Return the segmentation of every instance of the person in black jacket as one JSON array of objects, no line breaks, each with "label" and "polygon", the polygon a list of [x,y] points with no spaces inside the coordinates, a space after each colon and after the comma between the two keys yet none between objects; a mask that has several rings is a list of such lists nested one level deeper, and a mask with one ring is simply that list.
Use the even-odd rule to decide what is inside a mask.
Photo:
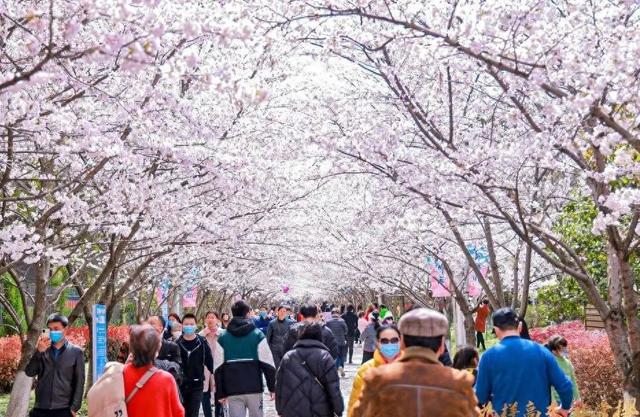
[{"label": "person in black jacket", "polygon": [[[302,321],[295,324],[290,327],[288,336],[284,346],[284,351],[285,353],[293,349],[295,344],[298,340],[300,331],[305,324],[313,323],[318,321],[318,308],[314,305],[304,305],[300,308],[300,312],[303,317]],[[325,326],[322,326],[322,342],[328,349],[334,359],[338,359],[339,352],[338,345],[334,336],[330,329]]]},{"label": "person in black jacket", "polygon": [[212,352],[206,339],[196,334],[196,317],[192,314],[185,314],[182,320],[183,330],[183,334],[176,342],[180,349],[181,356],[183,380],[180,388],[180,392],[185,410],[185,417],[198,417],[203,394],[204,382],[205,376],[204,372],[205,366],[212,374],[214,369]]},{"label": "person in black jacket", "polygon": [[[177,344],[163,337],[161,343],[161,347],[158,355],[155,361],[155,366],[172,374],[178,386],[180,386],[182,382],[182,360],[180,352],[180,349]],[[158,315],[148,317],[146,323],[152,326],[162,336],[166,324],[164,318]]]},{"label": "person in black jacket", "polygon": [[348,361],[349,365],[353,363],[354,344],[355,343],[356,333],[358,329],[358,317],[355,313],[355,309],[353,305],[348,305],[346,311],[342,316],[342,318],[345,322],[347,326],[347,341]]},{"label": "person in black jacket", "polygon": [[317,323],[304,323],[300,330],[300,337],[292,350],[286,353],[276,374],[276,412],[282,417],[328,417],[341,416],[344,410],[344,404],[341,392],[338,374],[334,360],[326,347],[322,342],[323,334],[323,327]]},{"label": "person in black jacket", "polygon": [[346,360],[347,350],[347,337],[348,329],[346,323],[340,316],[340,312],[339,308],[334,308],[332,312],[332,318],[327,321],[325,325],[333,334],[337,344],[338,350],[338,356],[336,359],[336,365],[341,376],[345,378],[344,364]]},{"label": "person in black jacket", "polygon": [[84,355],[80,348],[68,342],[65,337],[69,319],[62,315],[55,313],[48,317],[47,322],[48,334],[43,334],[38,341],[36,351],[27,365],[25,372],[27,376],[32,377],[37,376],[37,383],[35,391],[35,408],[30,412],[30,417],[75,417],[81,406],[85,379]]},{"label": "person in black jacket", "polygon": [[277,318],[270,322],[267,331],[266,336],[268,344],[272,352],[275,366],[277,369],[284,354],[284,347],[290,327],[295,323],[287,317],[289,309],[286,305],[280,305],[277,310]]}]

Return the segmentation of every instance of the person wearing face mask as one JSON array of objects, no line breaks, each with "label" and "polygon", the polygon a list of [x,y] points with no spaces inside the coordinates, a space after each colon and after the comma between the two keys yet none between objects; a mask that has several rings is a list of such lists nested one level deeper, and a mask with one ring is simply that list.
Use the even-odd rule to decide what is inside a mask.
[{"label": "person wearing face mask", "polygon": [[400,331],[397,326],[390,324],[391,325],[379,327],[376,333],[376,349],[373,354],[373,358],[363,364],[353,380],[353,385],[349,399],[348,415],[351,416],[351,412],[357,400],[362,392],[362,387],[364,384],[364,375],[371,369],[394,362],[400,357]]},{"label": "person wearing face mask", "polygon": [[163,338],[174,342],[178,340],[182,333],[182,329],[181,320],[179,316],[175,313],[171,313],[168,317],[168,321],[166,330],[165,330]]},{"label": "person wearing face mask", "polygon": [[417,308],[402,316],[399,321],[401,357],[392,363],[371,369],[365,374],[362,392],[351,411],[350,417],[397,416],[432,417],[478,417],[480,413],[472,386],[473,377],[466,372],[443,366],[437,358],[444,350],[446,336],[449,332],[449,324],[447,318],[439,312],[425,308]]},{"label": "person wearing face mask", "polygon": [[[556,361],[566,376],[570,379],[573,386],[573,396],[574,406],[579,407],[582,403],[573,365],[569,359],[568,343],[566,339],[559,335],[554,335],[549,340],[545,346],[552,352],[555,357]],[[554,387],[552,389],[552,398],[555,403],[560,403],[560,396]]]},{"label": "person wearing face mask", "polygon": [[200,407],[202,402],[205,378],[205,367],[211,373],[213,373],[213,357],[209,344],[205,338],[197,334],[196,317],[192,314],[185,314],[182,320],[182,328],[183,334],[176,342],[180,349],[182,364],[183,381],[180,387],[180,391],[185,409],[185,417],[198,417]]},{"label": "person wearing face mask", "polygon": [[354,405],[362,392],[364,381],[364,375],[371,369],[393,362],[399,358],[401,353],[400,344],[400,332],[396,325],[390,325],[382,326],[378,328],[376,336],[376,348],[372,359],[361,365],[354,379],[348,405],[348,415],[350,416]]},{"label": "person wearing face mask", "polygon": [[47,328],[37,342],[37,349],[24,371],[28,377],[37,377],[37,383],[35,391],[35,405],[29,417],[75,417],[82,404],[85,376],[84,357],[82,349],[68,342],[65,337],[68,324],[68,318],[55,312],[47,318]]},{"label": "person wearing face mask", "polygon": [[259,311],[257,317],[254,318],[254,323],[256,327],[266,335],[267,333],[268,327],[271,321],[268,315],[268,312],[266,307],[262,307]]}]

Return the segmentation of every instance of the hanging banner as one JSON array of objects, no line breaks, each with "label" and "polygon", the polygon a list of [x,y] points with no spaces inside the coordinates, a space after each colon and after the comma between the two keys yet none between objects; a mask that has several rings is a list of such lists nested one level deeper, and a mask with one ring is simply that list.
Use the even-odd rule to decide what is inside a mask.
[{"label": "hanging banner", "polygon": [[162,305],[164,303],[166,304],[169,291],[169,282],[167,278],[165,277],[161,283],[156,289],[156,299],[158,306]]},{"label": "hanging banner", "polygon": [[169,308],[168,303],[168,298],[170,285],[168,277],[165,276],[160,284],[156,289],[155,293],[157,305],[161,308],[161,314],[167,321],[168,317],[168,312]]},{"label": "hanging banner", "polygon": [[106,309],[105,305],[97,304],[92,307],[93,312],[92,331],[92,355],[93,377],[93,384],[103,374],[105,366],[107,362],[107,324]]},{"label": "hanging banner", "polygon": [[187,282],[187,288],[183,295],[182,304],[183,308],[193,307],[197,307],[197,293],[199,272],[198,268],[194,267],[190,273],[190,278]]},{"label": "hanging banner", "polygon": [[[483,277],[485,279],[489,271],[489,258],[487,253],[482,248],[478,248],[470,244],[467,248],[472,257],[478,266]],[[469,266],[469,272],[467,278],[467,291],[470,297],[474,297],[475,298],[480,296],[482,292],[482,288],[477,275]]]},{"label": "hanging banner", "polygon": [[427,270],[429,274],[430,282],[430,288],[432,297],[450,297],[451,295],[449,288],[449,278],[441,261],[434,258],[427,258]]},{"label": "hanging banner", "polygon": [[197,287],[193,286],[186,291],[184,292],[182,302],[183,308],[194,307],[196,307],[197,303]]}]

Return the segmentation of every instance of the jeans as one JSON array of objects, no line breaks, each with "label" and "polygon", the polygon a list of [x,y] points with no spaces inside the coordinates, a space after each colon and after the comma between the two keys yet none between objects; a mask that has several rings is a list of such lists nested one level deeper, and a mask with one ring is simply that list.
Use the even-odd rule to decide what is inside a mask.
[{"label": "jeans", "polygon": [[29,415],[31,417],[70,417],[72,416],[71,412],[69,408],[63,409],[51,410],[39,409],[33,408]]},{"label": "jeans", "polygon": [[373,359],[374,356],[374,352],[371,352],[363,351],[363,355],[362,364],[363,364],[372,359]]},{"label": "jeans", "polygon": [[478,349],[482,344],[482,349],[485,350],[486,350],[486,348],[483,333],[478,331],[476,334],[477,344]]},{"label": "jeans", "polygon": [[347,336],[347,348],[349,363],[352,363],[354,348],[355,336]]},{"label": "jeans", "polygon": [[344,368],[344,365],[346,361],[347,345],[341,345],[339,346],[338,347],[338,356],[336,359],[336,368]]},{"label": "jeans", "polygon": [[185,417],[198,417],[202,401],[203,394],[202,387],[198,388],[192,389],[187,390],[181,389],[182,399],[182,403],[185,410]]},{"label": "jeans", "polygon": [[249,410],[249,417],[263,417],[263,393],[256,393],[254,394],[247,394],[228,397],[229,417],[246,417],[246,411]]}]

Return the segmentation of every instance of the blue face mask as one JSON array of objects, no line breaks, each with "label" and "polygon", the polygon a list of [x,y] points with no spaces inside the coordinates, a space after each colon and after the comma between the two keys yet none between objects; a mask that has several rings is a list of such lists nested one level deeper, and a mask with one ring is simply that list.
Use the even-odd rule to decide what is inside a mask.
[{"label": "blue face mask", "polygon": [[265,319],[267,317],[267,313],[265,312],[260,312],[260,314],[259,315],[261,319]]},{"label": "blue face mask", "polygon": [[62,340],[64,336],[62,331],[57,331],[51,330],[50,333],[50,339],[53,344],[55,344]]},{"label": "blue face mask", "polygon": [[195,325],[185,325],[187,326],[183,326],[183,333],[187,335],[191,335],[195,333],[197,328]]},{"label": "blue face mask", "polygon": [[384,358],[387,359],[392,359],[396,357],[400,352],[400,344],[398,343],[390,343],[388,344],[382,344],[380,347],[380,351]]}]

